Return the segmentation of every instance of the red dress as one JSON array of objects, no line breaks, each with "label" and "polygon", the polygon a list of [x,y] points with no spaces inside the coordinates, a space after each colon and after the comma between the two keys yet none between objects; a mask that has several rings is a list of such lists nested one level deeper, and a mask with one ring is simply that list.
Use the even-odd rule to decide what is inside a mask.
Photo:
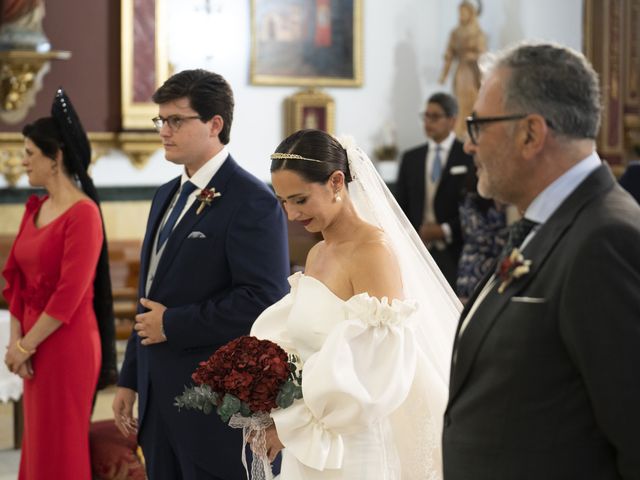
[{"label": "red dress", "polygon": [[103,238],[102,223],[97,205],[89,200],[80,200],[47,225],[37,228],[34,219],[45,199],[32,196],[28,201],[20,229],[3,272],[7,282],[4,292],[11,314],[19,320],[24,334],[30,330],[43,311],[64,324],[40,344],[32,358],[34,379],[24,381],[24,431],[19,480],[63,479],[90,480],[91,476],[88,439],[92,401],[100,368],[101,352],[99,333],[93,307],[93,281]]}]

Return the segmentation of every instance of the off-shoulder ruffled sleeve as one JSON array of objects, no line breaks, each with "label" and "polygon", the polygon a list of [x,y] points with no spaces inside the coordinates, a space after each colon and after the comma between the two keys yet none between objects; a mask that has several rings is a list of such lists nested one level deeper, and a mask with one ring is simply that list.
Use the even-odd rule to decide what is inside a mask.
[{"label": "off-shoulder ruffled sleeve", "polygon": [[363,293],[352,298],[344,304],[346,320],[338,323],[330,332],[320,350],[309,357],[303,366],[303,398],[288,408],[271,412],[280,440],[301,463],[317,470],[341,468],[344,452],[342,435],[356,432],[366,426],[391,414],[406,399],[414,378],[417,352],[411,329],[411,316],[416,310],[415,303],[395,300],[390,304],[386,298],[379,300]]},{"label": "off-shoulder ruffled sleeve", "polygon": [[28,199],[25,206],[25,211],[17,234],[2,272],[2,274],[6,281],[5,287],[2,293],[8,304],[10,313],[18,320],[22,320],[24,309],[24,303],[22,295],[25,286],[23,276],[15,257],[15,246],[18,238],[21,234],[28,219],[32,219],[34,214],[46,198],[41,198],[36,195],[31,195]]}]

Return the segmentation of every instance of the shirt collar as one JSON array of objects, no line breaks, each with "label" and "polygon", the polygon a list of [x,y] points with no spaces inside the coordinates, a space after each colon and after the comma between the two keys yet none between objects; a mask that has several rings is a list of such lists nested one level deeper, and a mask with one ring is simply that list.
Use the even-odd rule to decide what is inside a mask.
[{"label": "shirt collar", "polygon": [[206,188],[210,181],[220,168],[229,155],[227,148],[223,147],[220,151],[204,164],[201,168],[197,170],[191,178],[188,177],[185,169],[182,174],[181,179],[181,186],[187,181],[191,181],[199,190]]},{"label": "shirt collar", "polygon": [[602,164],[601,159],[595,151],[587,157],[576,164],[544,189],[533,201],[526,210],[524,216],[530,220],[534,221],[540,224],[545,223],[570,194],[580,185],[585,178]]},{"label": "shirt collar", "polygon": [[439,144],[443,151],[449,151],[456,137],[454,132],[452,131],[442,142],[438,143],[433,140],[434,139],[428,138],[429,149],[435,149]]}]

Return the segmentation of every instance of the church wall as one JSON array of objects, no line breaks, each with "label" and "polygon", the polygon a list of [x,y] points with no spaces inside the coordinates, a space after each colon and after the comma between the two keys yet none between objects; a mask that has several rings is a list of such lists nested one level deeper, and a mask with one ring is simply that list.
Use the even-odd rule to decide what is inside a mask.
[{"label": "church wall", "polygon": [[[336,101],[336,132],[352,134],[370,155],[390,130],[394,130],[399,151],[425,141],[418,115],[426,97],[438,89],[450,90],[451,74],[446,86],[437,83],[443,64],[442,58],[450,31],[457,23],[457,2],[446,0],[363,0],[363,40],[364,80],[361,88],[325,88]],[[27,121],[47,114],[55,86],[64,85],[70,93],[88,131],[117,131],[120,122],[119,9],[119,1],[91,2],[84,0],[48,0],[45,28],[54,48],[72,50],[72,59],[54,63]],[[244,167],[264,180],[268,180],[269,155],[283,137],[283,99],[297,91],[297,87],[255,86],[249,83],[250,29],[250,1],[210,0],[208,4],[228,19],[223,29],[203,33],[191,28],[189,9],[195,8],[205,0],[168,0],[184,3],[185,34],[190,37],[193,48],[188,56],[171,59],[177,69],[200,67],[216,70],[228,79],[235,91],[236,109],[229,150]],[[487,34],[489,49],[494,50],[525,38],[553,40],[580,50],[582,43],[582,0],[539,0],[535,2],[520,0],[484,0],[480,24]],[[179,173],[179,168],[166,162],[158,150],[144,168],[136,169],[121,152],[111,151],[95,162],[92,171],[97,186],[153,186],[161,184]],[[146,220],[147,201],[104,203],[109,236],[129,238],[140,234],[139,227]],[[13,213],[6,213],[6,205],[0,205],[1,228],[11,230],[18,227]],[[109,218],[111,207],[127,208],[126,219],[131,225],[125,226]],[[397,166],[395,162],[384,162],[380,168],[386,180],[394,181]],[[18,131],[21,127],[0,125],[1,129]],[[26,177],[21,177],[18,188],[27,187]],[[7,187],[4,179],[0,177],[0,188]]]}]

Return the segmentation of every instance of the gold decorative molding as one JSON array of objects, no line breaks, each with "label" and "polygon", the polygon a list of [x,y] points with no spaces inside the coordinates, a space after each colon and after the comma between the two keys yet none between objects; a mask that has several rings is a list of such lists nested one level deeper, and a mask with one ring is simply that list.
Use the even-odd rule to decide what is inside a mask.
[{"label": "gold decorative molding", "polygon": [[155,132],[123,132],[118,135],[118,148],[122,150],[129,158],[131,162],[136,168],[141,169],[145,167],[153,153],[158,150],[161,146],[158,134]]},{"label": "gold decorative molding", "polygon": [[71,53],[67,51],[54,51],[44,52],[11,50],[13,51],[0,51],[0,108],[5,111],[15,111],[22,107],[26,95],[33,87],[37,77],[42,68],[51,60],[61,60],[70,58]]},{"label": "gold decorative molding", "polygon": [[[92,164],[100,158],[108,154],[110,150],[121,150],[136,168],[144,168],[152,154],[162,147],[157,133],[136,133],[124,132],[120,133],[106,132],[92,132],[88,134],[92,149]],[[22,162],[24,151],[23,135],[16,133],[0,133],[0,173],[10,186],[15,186],[20,178],[24,173]]]}]

